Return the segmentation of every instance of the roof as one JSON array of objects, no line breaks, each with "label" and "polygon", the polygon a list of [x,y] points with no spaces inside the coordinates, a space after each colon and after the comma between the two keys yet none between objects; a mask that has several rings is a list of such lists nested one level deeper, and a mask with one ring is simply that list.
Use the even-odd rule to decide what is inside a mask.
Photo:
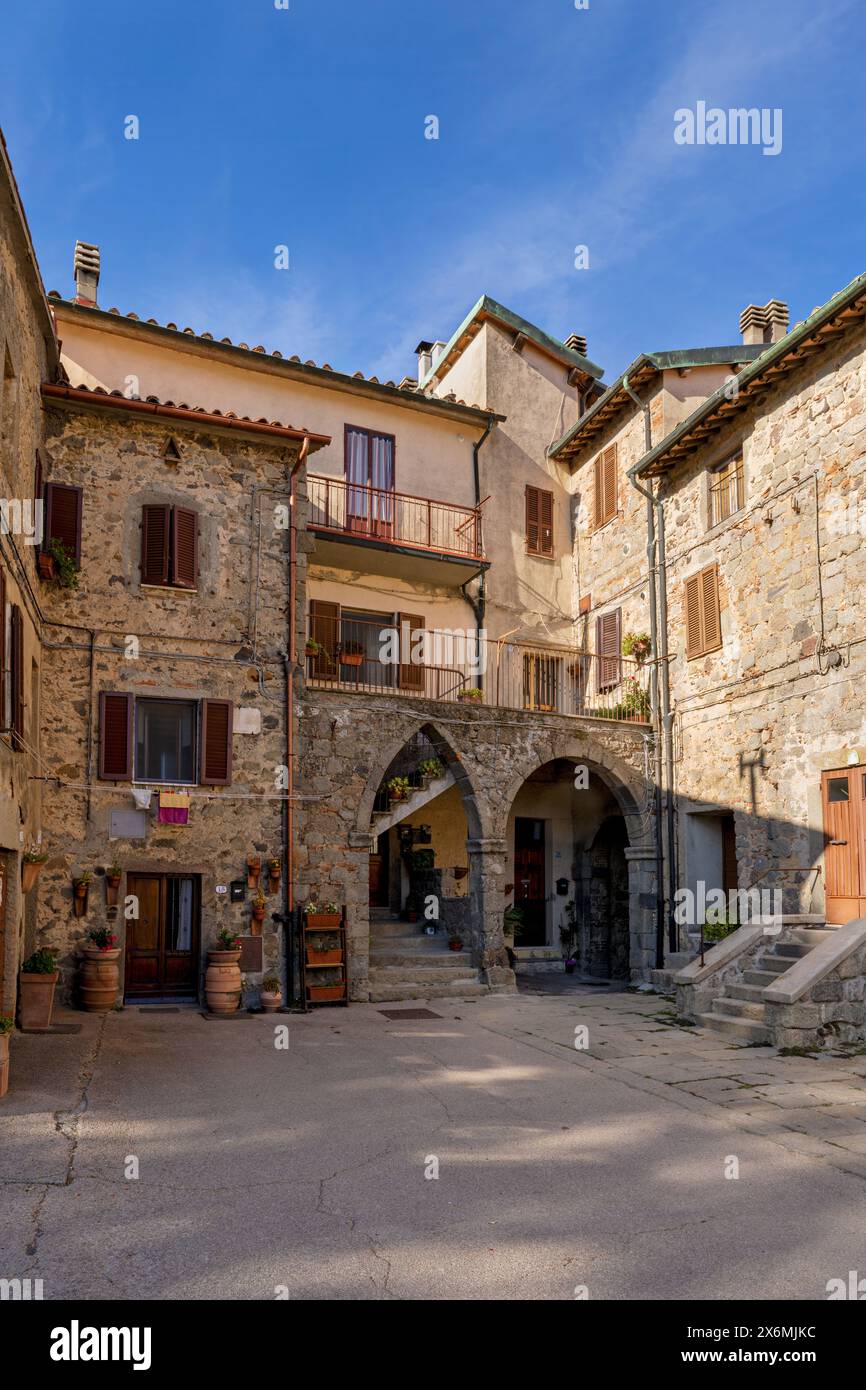
[{"label": "roof", "polygon": [[52,370],[56,368],[59,358],[59,351],[53,318],[50,311],[26,215],[20,195],[2,128],[0,128],[0,170],[3,174],[12,208],[13,218],[18,224],[28,265],[32,292],[42,318],[47,353]]},{"label": "roof", "polygon": [[686,371],[691,368],[712,365],[728,365],[733,369],[746,362],[750,362],[764,351],[763,345],[740,345],[684,349],[640,354],[592,406],[549,450],[549,455],[567,462],[586,449],[623,409],[634,408],[634,403],[625,388],[626,379],[633,389],[646,383],[658,374],[668,370]]},{"label": "roof", "polygon": [[311,385],[363,392],[398,405],[458,417],[462,420],[483,427],[492,419],[499,421],[506,419],[478,405],[467,403],[453,395],[446,397],[429,397],[416,384],[398,386],[393,381],[381,382],[374,376],[366,379],[360,371],[353,375],[337,372],[328,363],[318,366],[312,359],[303,363],[298,355],[287,358],[277,348],[269,352],[261,344],[251,348],[244,341],[236,344],[228,337],[217,339],[208,330],[198,333],[190,327],[180,328],[173,322],[162,325],[152,318],[144,320],[135,312],[122,313],[116,308],[103,309],[79,304],[64,298],[52,289],[47,297],[60,315],[75,319],[100,321],[104,325],[121,323],[137,332],[164,338],[186,338],[196,345],[223,353],[232,358],[243,357],[245,365],[262,362],[271,370],[278,365],[279,371]]},{"label": "roof", "polygon": [[866,319],[866,272],[857,277],[776,343],[762,349],[759,356],[740,371],[733,383],[726,383],[711,395],[629,471],[636,475],[658,475],[670,470],[680,459],[692,453],[709,437],[721,430],[735,413],[746,408],[775,386],[780,378],[802,365],[804,361],[854,324]]},{"label": "roof", "polygon": [[275,440],[310,441],[308,452],[314,452],[331,443],[331,437],[310,431],[305,427],[298,427],[264,419],[253,420],[249,417],[240,417],[231,412],[222,412],[170,401],[161,401],[152,395],[144,399],[126,396],[119,391],[107,391],[103,388],[75,387],[65,383],[44,383],[41,389],[44,399],[65,404],[75,404],[89,408],[122,410],[128,413],[160,417],[212,428],[239,430],[249,434],[269,436]]},{"label": "roof", "polygon": [[446,345],[445,349],[421,383],[421,388],[425,389],[436,380],[440,380],[459,358],[486,322],[491,320],[529,339],[539,348],[564,365],[576,368],[588,377],[599,379],[603,374],[603,369],[578,352],[568,348],[561,342],[484,294],[477,302]]}]

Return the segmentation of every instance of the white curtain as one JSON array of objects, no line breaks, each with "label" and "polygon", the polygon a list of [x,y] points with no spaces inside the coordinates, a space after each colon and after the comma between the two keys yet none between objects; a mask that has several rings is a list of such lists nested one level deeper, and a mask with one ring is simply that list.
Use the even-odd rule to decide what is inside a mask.
[{"label": "white curtain", "polygon": [[[389,437],[373,436],[371,442],[372,447],[371,458],[371,481],[373,488],[381,491],[373,495],[374,519],[389,524],[393,521],[393,500],[391,494],[394,488],[393,442]],[[390,494],[385,497],[382,493]]]},{"label": "white curtain", "polygon": [[358,486],[348,488],[347,503],[347,518],[366,518],[368,514],[368,494],[366,489],[369,482],[368,445],[368,437],[365,433],[349,429],[347,433],[346,460],[345,464],[347,481]]}]

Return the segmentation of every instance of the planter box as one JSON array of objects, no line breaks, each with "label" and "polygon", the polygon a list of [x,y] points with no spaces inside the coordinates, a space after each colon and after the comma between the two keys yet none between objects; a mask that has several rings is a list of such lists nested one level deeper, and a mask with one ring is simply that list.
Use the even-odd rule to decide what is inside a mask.
[{"label": "planter box", "polygon": [[310,1002],[319,1002],[342,1001],[345,996],[345,986],[341,984],[335,985],[309,985],[307,990]]},{"label": "planter box", "polygon": [[19,1025],[22,1030],[45,1029],[50,1028],[53,1009],[54,992],[60,972],[56,971],[51,974],[19,973]]},{"label": "planter box", "polygon": [[309,947],[306,948],[306,960],[308,965],[324,966],[329,965],[342,965],[342,949],[338,946],[321,951],[317,951]]},{"label": "planter box", "polygon": [[338,930],[342,923],[342,918],[340,913],[310,913],[305,915],[307,930]]},{"label": "planter box", "polygon": [[365,659],[363,653],[342,653],[339,659],[341,665],[349,667],[360,667]]}]

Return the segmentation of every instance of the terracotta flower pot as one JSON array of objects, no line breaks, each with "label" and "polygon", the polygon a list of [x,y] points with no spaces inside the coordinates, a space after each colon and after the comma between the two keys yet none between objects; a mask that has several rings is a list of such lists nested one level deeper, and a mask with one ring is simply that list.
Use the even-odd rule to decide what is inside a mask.
[{"label": "terracotta flower pot", "polygon": [[9,1052],[10,1036],[8,1033],[0,1034],[0,1099],[7,1093],[9,1076]]},{"label": "terracotta flower pot", "polygon": [[240,950],[212,950],[208,952],[208,966],[205,977],[205,991],[207,1006],[214,1014],[226,1015],[235,1013],[239,1009],[242,989],[242,978],[239,966]]},{"label": "terracotta flower pot", "polygon": [[345,666],[352,667],[360,667],[364,660],[364,653],[343,653],[340,657],[340,663]]},{"label": "terracotta flower pot", "polygon": [[308,993],[310,1002],[327,1002],[341,1000],[344,998],[344,986],[341,984],[329,985],[308,986]]},{"label": "terracotta flower pot", "polygon": [[37,882],[43,866],[43,862],[24,861],[22,864],[22,892],[27,893],[34,887]]},{"label": "terracotta flower pot", "polygon": [[338,913],[322,913],[310,913],[306,915],[306,925],[309,930],[325,930],[337,928],[341,925],[341,915]]},{"label": "terracotta flower pot", "polygon": [[22,1030],[45,1029],[50,1028],[53,1009],[54,995],[59,972],[55,971],[50,974],[20,972],[19,977],[19,1025]]},{"label": "terracotta flower pot", "polygon": [[41,552],[38,557],[38,568],[40,577],[46,579],[51,579],[55,577],[56,571],[56,565],[53,556]]},{"label": "terracotta flower pot", "polygon": [[457,938],[449,940],[449,949],[456,952],[463,950],[463,941]]},{"label": "terracotta flower pot", "polygon": [[324,950],[317,950],[308,946],[306,950],[306,960],[308,965],[338,965],[342,963],[342,952],[340,947],[330,947]]},{"label": "terracotta flower pot", "polygon": [[119,967],[120,948],[101,949],[95,946],[84,946],[80,980],[80,993],[82,1009],[88,1012],[105,1012],[114,1008],[120,988]]},{"label": "terracotta flower pot", "polygon": [[249,859],[247,861],[247,886],[252,889],[257,889],[261,873],[261,859],[253,861]]},{"label": "terracotta flower pot", "polygon": [[282,992],[277,992],[261,991],[260,997],[263,1010],[267,1013],[275,1012],[282,1004]]}]

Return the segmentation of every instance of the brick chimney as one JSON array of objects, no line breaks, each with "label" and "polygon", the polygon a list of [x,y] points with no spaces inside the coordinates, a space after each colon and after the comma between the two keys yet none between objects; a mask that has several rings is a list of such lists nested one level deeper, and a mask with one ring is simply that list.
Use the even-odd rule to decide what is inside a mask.
[{"label": "brick chimney", "polygon": [[565,340],[564,345],[567,349],[576,352],[585,357],[587,354],[587,338],[579,334],[573,333]]},{"label": "brick chimney", "polygon": [[747,345],[769,344],[777,342],[788,333],[789,315],[788,305],[780,300],[769,300],[765,306],[747,305],[740,317],[740,327],[743,343]]},{"label": "brick chimney", "polygon": [[93,307],[97,307],[97,291],[100,275],[100,252],[98,246],[76,241],[74,255],[75,303]]}]

